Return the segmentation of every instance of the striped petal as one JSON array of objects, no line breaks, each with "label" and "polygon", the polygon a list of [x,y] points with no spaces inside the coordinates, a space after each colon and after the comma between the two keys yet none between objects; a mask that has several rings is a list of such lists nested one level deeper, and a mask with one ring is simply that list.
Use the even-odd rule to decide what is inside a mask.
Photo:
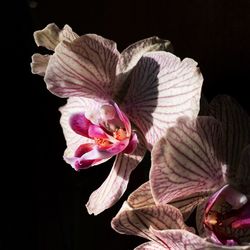
[{"label": "striped petal", "polygon": [[213,117],[199,117],[196,119],[191,120],[187,117],[178,118],[178,124],[174,127],[170,128],[165,136],[160,139],[155,145],[152,152],[152,165],[150,173],[151,188],[155,200],[157,204],[167,203],[179,198],[197,194],[197,190],[201,192],[209,193],[217,189],[224,184],[221,159],[221,133],[222,133],[220,124]]},{"label": "striped petal", "polygon": [[[91,120],[91,116],[87,114],[92,113],[96,113],[100,108],[101,104],[98,103],[93,100],[87,98],[81,97],[70,97],[65,105],[59,109],[62,115],[61,116],[60,123],[62,127],[64,136],[66,140],[67,148],[64,153],[64,157],[69,158],[75,157],[75,153],[78,147],[83,144],[87,143],[91,143],[94,141],[93,140],[82,136],[82,133],[76,133],[71,127],[72,124],[70,122],[72,116],[73,118],[75,114],[82,114],[87,115],[88,120]],[[80,132],[86,132],[84,131],[80,130],[82,131]]]},{"label": "striped petal", "polygon": [[153,227],[151,230],[154,235],[160,240],[165,247],[165,249],[178,250],[184,249],[197,250],[205,249],[206,250],[215,250],[230,249],[232,250],[249,249],[249,246],[238,246],[228,247],[211,243],[200,237],[190,232],[189,231],[176,229],[177,230],[155,230]]},{"label": "striped petal", "polygon": [[[130,72],[144,54],[150,51],[172,51],[172,46],[170,41],[158,38],[159,37],[154,36],[154,37],[147,38],[136,42],[128,47],[123,51],[122,50],[121,56],[117,65],[117,69],[116,70],[117,74],[117,78],[116,80],[118,88],[121,88],[124,83]],[[123,92],[124,92],[124,88],[123,88],[119,90]],[[121,95],[123,95],[122,92]]]},{"label": "striped petal", "polygon": [[57,45],[62,41],[66,41],[70,42],[79,37],[76,33],[74,33],[70,27],[71,26],[65,25],[61,31],[56,24],[52,23],[46,26],[43,30],[39,30],[35,32],[34,33],[34,38],[37,45],[38,46],[42,46],[50,50],[54,51]]},{"label": "striped petal", "polygon": [[206,237],[206,231],[204,225],[205,213],[205,209],[209,198],[205,199],[202,203],[197,206],[196,213],[196,226],[198,233],[201,237]]},{"label": "striped petal", "polygon": [[147,242],[143,244],[142,244],[134,249],[135,250],[165,250],[166,248],[158,243],[154,242],[150,241],[152,242]]},{"label": "striped petal", "polygon": [[155,205],[155,203],[152,195],[149,181],[140,186],[140,187],[130,194],[127,200],[128,204],[133,208],[140,208],[144,207],[151,206]]},{"label": "striped petal", "polygon": [[[62,30],[61,30],[53,23],[52,23],[48,25],[42,30],[39,30],[35,32],[34,33],[34,38],[37,45],[38,46],[42,46],[50,50],[54,51],[57,45],[62,41],[66,41],[71,42],[80,36],[73,32],[71,28],[67,25],[64,26]],[[37,53],[32,56],[31,69],[32,73],[44,76],[47,69],[48,64],[50,57],[50,55],[42,55]]]},{"label": "striped petal", "polygon": [[191,195],[179,197],[168,203],[171,204],[173,206],[177,207],[181,212],[185,221],[187,220],[196,207],[204,201],[204,200],[208,195],[208,193],[206,192],[198,192],[191,194]]},{"label": "striped petal", "polygon": [[136,125],[138,126],[145,136],[147,140],[149,149],[165,133],[167,128],[175,123],[177,118],[182,115],[186,115],[192,117],[196,117],[199,111],[200,94],[203,78],[194,60],[187,58],[182,61],[177,57],[171,53],[160,51],[162,52],[150,52],[143,56],[134,69],[131,74],[130,79],[131,82],[127,93],[124,99],[125,105],[125,112]]},{"label": "striped petal", "polygon": [[[130,194],[127,200],[128,203],[130,207],[135,208],[139,208],[156,205],[151,191],[150,185],[149,181],[140,186],[140,187]],[[179,209],[181,212],[185,220],[187,219],[197,205],[201,203],[207,195],[207,192],[206,194],[198,192],[198,193],[190,195],[190,196],[181,197],[170,202],[169,204]]]},{"label": "striped petal", "polygon": [[31,70],[33,74],[37,74],[43,76],[44,76],[46,71],[47,67],[50,57],[50,55],[43,55],[36,53],[32,56],[31,69]]},{"label": "striped petal", "polygon": [[131,173],[136,167],[140,162],[144,156],[146,150],[145,146],[139,143],[133,154],[125,154],[123,153],[116,156],[116,159],[109,175],[102,185],[98,189],[92,193],[86,206],[89,214],[93,214],[96,215],[102,212],[116,203],[126,190],[129,179]]},{"label": "striped petal", "polygon": [[213,99],[209,106],[209,114],[213,116],[221,122],[225,133],[224,139],[225,143],[224,152],[228,166],[229,164],[228,173],[229,181],[233,183],[240,161],[241,150],[242,151],[246,145],[250,144],[250,118],[248,115],[238,103],[232,97],[223,95],[222,96],[218,96]]},{"label": "striped petal", "polygon": [[161,230],[170,229],[187,229],[187,227],[184,223],[182,215],[178,209],[170,205],[158,205],[160,206],[153,205],[155,206],[146,207],[138,209],[124,210],[118,213],[112,220],[111,225],[113,229],[119,233],[123,234],[134,235],[140,236],[156,242],[161,243],[158,239],[150,229],[151,227],[155,229]]},{"label": "striped petal", "polygon": [[112,41],[93,34],[87,34],[75,39],[72,43],[64,41],[57,46],[54,53],[49,62],[45,77],[45,81],[49,90],[54,94],[60,97],[79,96],[102,100],[107,100],[112,99],[113,94],[116,66],[120,55],[116,48],[116,44]]}]

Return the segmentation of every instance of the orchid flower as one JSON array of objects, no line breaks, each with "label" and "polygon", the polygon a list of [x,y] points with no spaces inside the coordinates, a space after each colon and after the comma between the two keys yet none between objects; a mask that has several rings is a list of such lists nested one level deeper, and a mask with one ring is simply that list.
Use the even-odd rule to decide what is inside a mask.
[{"label": "orchid flower", "polygon": [[149,240],[150,241],[146,242],[135,248],[135,250],[182,250],[187,249],[194,250],[231,249],[239,250],[250,249],[249,246],[236,246],[235,248],[219,245],[199,236],[194,233],[195,232],[194,228],[189,227],[184,223],[184,219],[180,210],[169,204],[155,204],[151,191],[149,182],[147,182],[142,185],[129,196],[127,201],[125,201],[122,207],[116,216],[112,220],[111,225],[113,229],[119,233],[123,234],[140,236]]},{"label": "orchid flower", "polygon": [[67,104],[60,108],[62,115],[60,120],[67,146],[63,158],[76,170],[85,169],[100,164],[114,156],[116,157],[113,166],[109,175],[102,185],[92,193],[86,206],[89,213],[98,214],[110,207],[120,198],[125,191],[128,183],[130,174],[143,158],[147,149],[151,150],[153,145],[165,132],[168,127],[173,125],[179,115],[186,115],[192,118],[198,116],[200,93],[203,79],[196,62],[189,58],[181,60],[171,53],[165,51],[170,49],[170,42],[156,37],[151,37],[137,42],[125,49],[122,53],[118,52],[115,42],[94,34],[79,36],[67,25],[61,30],[54,24],[50,24],[43,29],[34,33],[35,42],[38,46],[42,46],[55,52],[49,55],[33,54],[31,66],[33,73],[42,75],[49,91],[59,97],[68,98]]},{"label": "orchid flower", "polygon": [[243,245],[247,245],[250,249],[250,173],[249,161],[250,157],[250,120],[248,115],[244,111],[232,98],[225,96],[221,96],[214,99],[208,108],[208,113],[217,118],[217,120],[212,117],[199,117],[193,120],[186,118],[179,119],[177,125],[169,129],[166,135],[156,143],[152,152],[152,167],[150,173],[150,186],[152,191],[152,195],[156,204],[166,204],[174,200],[182,200],[189,199],[191,205],[189,211],[193,210],[198,202],[197,213],[197,226],[200,236],[212,242],[221,246],[227,246],[232,249],[244,249]]}]

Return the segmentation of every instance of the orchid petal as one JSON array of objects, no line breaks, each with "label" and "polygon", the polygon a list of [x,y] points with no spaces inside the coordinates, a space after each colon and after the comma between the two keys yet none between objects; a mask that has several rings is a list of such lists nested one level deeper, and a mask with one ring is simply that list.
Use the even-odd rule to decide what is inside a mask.
[{"label": "orchid petal", "polygon": [[220,139],[222,133],[220,124],[213,117],[199,117],[196,119],[191,120],[186,117],[181,117],[178,121],[176,126],[169,129],[166,135],[155,144],[152,153],[152,165],[150,173],[151,189],[156,203],[167,203],[179,198],[197,193],[197,189],[200,192],[211,192],[218,189],[223,183],[223,177],[221,161],[221,157],[222,147]]},{"label": "orchid petal", "polygon": [[119,53],[116,48],[116,44],[112,41],[93,34],[90,34],[79,37],[70,43],[65,41],[61,42],[56,48],[54,53],[49,62],[45,77],[45,81],[49,90],[56,95],[60,97],[79,96],[102,100],[107,100],[112,99],[114,87],[113,84],[115,77],[115,69],[119,57]]},{"label": "orchid petal", "polygon": [[83,113],[87,110],[94,113],[100,108],[100,104],[96,102],[93,100],[81,97],[70,97],[65,105],[59,109],[62,115],[61,116],[60,123],[62,127],[64,136],[66,140],[67,148],[65,151],[64,156],[68,158],[75,157],[75,152],[80,145],[87,143],[91,143],[94,141],[93,140],[82,136],[82,135],[78,134],[73,130],[72,129],[70,125],[70,118],[75,114]]},{"label": "orchid petal", "polygon": [[79,146],[75,153],[75,156],[70,156],[66,149],[65,151],[64,158],[64,159],[67,163],[71,165],[76,171],[78,171],[82,169],[86,169],[99,164],[103,163],[111,158],[114,155],[109,155],[97,154],[99,153],[97,149],[96,150],[96,145],[91,143],[86,143]]},{"label": "orchid petal", "polygon": [[131,79],[131,83],[124,99],[124,109],[129,118],[136,124],[146,137],[148,143],[148,147],[150,150],[153,144],[165,133],[167,128],[175,124],[177,118],[182,115],[186,115],[191,117],[196,117],[199,111],[200,94],[203,78],[194,60],[187,58],[182,61],[177,57],[171,53],[160,51],[162,52],[150,52],[143,56],[130,75]]},{"label": "orchid petal", "polygon": [[233,178],[230,180],[230,184],[240,191],[240,192],[246,194],[244,195],[250,196],[250,145],[248,145],[243,151],[241,155],[241,158],[239,166],[237,170],[235,178]]},{"label": "orchid petal", "polygon": [[237,209],[241,208],[244,204],[246,204],[248,199],[247,198],[245,195],[236,190],[230,185],[227,184],[220,189],[209,198],[206,208],[206,212],[207,212],[213,207],[215,203],[220,203],[221,200],[225,200],[232,208],[233,209]]},{"label": "orchid petal", "polygon": [[88,132],[89,130],[90,125],[92,125],[91,121],[87,119],[83,113],[76,113],[71,116],[69,122],[71,127],[74,132],[78,134],[86,137],[90,137]]},{"label": "orchid petal", "polygon": [[139,143],[133,154],[124,154],[124,153],[117,155],[116,159],[109,175],[102,185],[98,189],[92,193],[86,206],[89,214],[93,214],[96,215],[102,212],[116,203],[126,190],[129,179],[131,173],[140,162],[144,156],[146,150],[145,146],[141,143]]},{"label": "orchid petal", "polygon": [[33,74],[37,74],[43,76],[44,76],[46,71],[47,67],[50,57],[50,55],[42,55],[37,53],[32,56],[31,69],[31,70]]},{"label": "orchid petal", "polygon": [[[175,229],[173,230],[156,230],[153,228],[151,228],[151,231],[159,240],[160,241],[165,245],[165,249],[178,250],[182,249],[199,250],[203,249],[204,250],[217,250],[228,249],[232,249],[232,247],[228,247],[211,243],[200,237],[186,230]],[[233,250],[248,249],[249,249],[249,246],[234,246]]]},{"label": "orchid petal", "polygon": [[172,51],[172,46],[170,41],[161,39],[155,36],[153,37],[147,38],[136,42],[128,47],[123,51],[122,51],[117,67],[116,72],[117,70],[117,82],[116,86],[120,85],[120,87],[124,87],[122,85],[128,76],[130,72],[137,63],[146,52],[152,51],[156,51],[160,50],[165,51]]},{"label": "orchid petal", "polygon": [[158,243],[154,242],[150,241],[152,242],[147,242],[142,244],[134,249],[135,250],[166,250],[166,248]]},{"label": "orchid petal", "polygon": [[174,201],[168,202],[173,206],[174,206],[180,210],[183,216],[185,222],[187,220],[190,215],[197,206],[202,203],[207,196],[208,195],[207,192],[197,192],[187,196],[183,196],[173,200]]},{"label": "orchid petal", "polygon": [[138,138],[136,133],[132,132],[130,140],[128,146],[125,148],[123,152],[127,154],[132,154],[136,148],[139,142]]},{"label": "orchid petal", "polygon": [[96,161],[94,160],[85,160],[79,161],[79,158],[84,154],[92,150],[94,146],[94,144],[92,143],[87,143],[80,145],[75,152],[75,153],[74,157],[68,157],[64,156],[64,160],[69,164],[77,171],[78,171],[81,169],[85,169],[90,167]]},{"label": "orchid petal", "polygon": [[90,151],[82,156],[81,159],[82,160],[87,160],[102,159],[111,158],[111,157],[120,153],[125,149],[128,144],[128,138],[127,140],[116,142],[118,143],[111,144],[113,145],[107,148],[98,147],[97,145],[94,147],[92,151]]},{"label": "orchid petal", "polygon": [[201,237],[206,237],[206,233],[207,233],[204,226],[205,213],[205,209],[209,198],[208,198],[206,199],[202,202],[202,203],[197,206],[196,213],[196,226],[198,233]]},{"label": "orchid petal", "polygon": [[170,205],[161,205],[157,206],[156,205],[137,209],[128,210],[124,210],[118,213],[112,220],[111,225],[113,229],[119,233],[124,234],[140,236],[150,240],[153,240],[159,243],[162,243],[153,234],[150,229],[152,227],[155,229],[163,230],[166,229],[187,229],[187,227],[184,223],[182,215],[178,209]]},{"label": "orchid petal", "polygon": [[67,41],[71,42],[72,41],[78,37],[78,35],[72,31],[72,29],[67,25],[66,24],[62,30],[61,30],[58,28],[56,24],[52,23],[50,24],[48,24],[43,30],[39,30],[35,32],[34,33],[34,38],[37,45],[38,46],[42,46],[50,50],[54,50],[59,43],[64,40]]},{"label": "orchid petal", "polygon": [[75,33],[75,31],[74,33],[72,29],[69,25],[65,24],[63,28],[59,34],[59,40],[62,41],[66,41],[71,42],[75,40],[75,39],[79,37],[80,36]]},{"label": "orchid petal", "polygon": [[112,104],[115,108],[117,114],[119,118],[122,122],[126,130],[129,135],[131,134],[131,126],[130,122],[128,118],[120,109],[116,103],[112,103]]},{"label": "orchid petal", "polygon": [[94,138],[108,139],[109,137],[105,131],[100,127],[96,125],[90,125],[88,129],[88,133],[89,137]]},{"label": "orchid petal", "polygon": [[133,192],[130,194],[127,200],[128,204],[133,208],[140,208],[144,207],[151,206],[155,205],[155,203],[152,195],[149,181],[143,184]]},{"label": "orchid petal", "polygon": [[213,99],[209,106],[209,114],[213,116],[221,122],[225,133],[224,139],[225,143],[224,152],[228,166],[228,176],[229,180],[232,179],[230,182],[234,183],[234,179],[240,162],[240,156],[241,152],[247,144],[250,144],[250,118],[240,105],[236,101],[236,100],[229,96],[221,95],[223,96],[218,96]]}]

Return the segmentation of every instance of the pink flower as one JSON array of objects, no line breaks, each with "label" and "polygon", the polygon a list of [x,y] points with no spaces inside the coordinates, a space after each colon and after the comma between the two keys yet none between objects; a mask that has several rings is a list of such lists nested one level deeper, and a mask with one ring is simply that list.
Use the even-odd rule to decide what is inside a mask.
[{"label": "pink flower", "polygon": [[[84,169],[99,164],[122,152],[129,154],[133,153],[138,143],[137,136],[134,132],[131,131],[131,125],[128,119],[115,103],[100,106],[99,110],[94,115],[95,120],[88,119],[84,113],[75,113],[70,118],[70,126],[74,132],[90,140],[90,142],[80,144],[74,151],[74,157],[70,152],[66,152],[64,156],[65,161],[71,165],[76,170]],[[72,150],[72,146],[67,149]]]},{"label": "pink flower", "polygon": [[[139,236],[150,240],[135,248],[135,250],[151,250],[155,249],[162,250],[168,249],[169,250],[177,250],[188,249],[192,250],[211,249],[232,249],[209,241],[205,238],[203,238],[195,234],[195,229],[189,227],[184,223],[183,212],[187,211],[190,207],[190,198],[177,199],[169,204],[156,204],[151,192],[150,183],[147,182],[142,185],[129,196],[127,201],[123,205],[119,212],[112,220],[111,225],[113,229],[119,233]],[[249,249],[249,246],[235,246],[234,250]]]},{"label": "pink flower", "polygon": [[[150,176],[150,181],[145,183],[132,193],[119,212],[113,219],[111,224],[114,230],[120,233],[130,234],[143,237],[150,240],[135,249],[169,249],[173,250],[188,249],[250,249],[250,203],[249,199],[250,189],[250,177],[249,173],[250,151],[249,141],[250,137],[249,129],[250,121],[248,116],[232,98],[225,96],[218,96],[207,108],[207,112],[217,118],[220,122],[211,117],[199,117],[193,120],[186,117],[180,118],[176,126],[169,128],[166,135],[155,144],[152,151],[152,166]],[[194,234],[193,230],[187,227],[183,222],[197,206],[197,228],[200,236]],[[228,138],[230,135],[233,139]]]},{"label": "pink flower", "polygon": [[115,42],[94,34],[88,34],[78,37],[67,24],[61,31],[55,24],[49,24],[44,30],[34,32],[35,40],[38,46],[42,46],[55,52],[51,55],[34,54],[32,58],[32,72],[43,76],[49,91],[60,97],[68,98],[67,104],[59,110],[62,112],[61,123],[68,148],[65,151],[64,158],[71,166],[77,170],[100,164],[115,155],[116,159],[110,174],[105,181],[90,197],[87,207],[89,213],[97,214],[113,205],[122,195],[126,189],[131,172],[142,159],[147,149],[151,150],[156,141],[164,134],[167,128],[175,123],[177,117],[181,115],[196,117],[199,111],[199,105],[200,93],[203,79],[195,61],[187,58],[182,61],[174,55],[164,50],[169,49],[170,42],[156,37],[152,37],[139,41],[125,49],[122,53],[118,52]]},{"label": "pink flower", "polygon": [[249,211],[250,203],[249,201],[250,189],[249,161],[250,157],[250,118],[237,103],[231,98],[227,96],[219,96],[213,100],[211,104],[207,107],[207,113],[218,119],[216,120],[212,117],[199,117],[193,120],[186,118],[179,119],[178,124],[168,130],[166,136],[156,143],[152,152],[152,166],[150,176],[150,185],[152,189],[152,194],[156,204],[165,204],[177,200],[189,200],[189,207],[185,210],[188,215],[198,204],[197,211],[197,226],[200,235],[219,245],[233,246],[233,249],[241,249],[241,246],[250,243],[250,215]]}]

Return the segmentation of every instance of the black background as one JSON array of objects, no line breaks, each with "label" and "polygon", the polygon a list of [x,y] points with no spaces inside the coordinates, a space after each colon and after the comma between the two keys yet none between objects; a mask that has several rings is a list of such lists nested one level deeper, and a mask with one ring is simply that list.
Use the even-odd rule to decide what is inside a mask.
[{"label": "black background", "polygon": [[116,41],[120,51],[130,44],[140,39],[155,35],[170,40],[174,47],[176,55],[182,58],[191,57],[198,62],[204,77],[203,91],[209,100],[217,94],[230,94],[249,112],[248,89],[250,81],[250,66],[249,62],[250,50],[250,0],[209,0],[205,1],[199,0],[180,1],[166,0],[157,1],[139,0],[117,1],[91,1],[75,0],[67,1],[57,0],[29,1],[14,0],[2,6],[2,15],[6,15],[1,28],[3,46],[1,56],[3,62],[1,82],[1,131],[1,157],[2,161],[0,173],[1,190],[0,227],[0,250],[13,249],[61,250],[100,249],[131,249],[145,241],[137,237],[121,235],[113,231],[110,226],[110,220],[117,212],[128,194],[146,180],[150,161],[149,154],[133,173],[126,193],[114,207],[97,216],[88,215],[85,206],[89,196],[104,180],[109,172],[112,162],[77,173],[62,160],[65,143],[59,123],[60,114],[57,109],[66,102],[52,95],[47,91],[42,78],[30,73],[31,54],[42,51],[34,45],[32,34],[35,30],[44,28],[49,22],[55,22],[60,28],[67,22],[77,34],[95,33]]}]

